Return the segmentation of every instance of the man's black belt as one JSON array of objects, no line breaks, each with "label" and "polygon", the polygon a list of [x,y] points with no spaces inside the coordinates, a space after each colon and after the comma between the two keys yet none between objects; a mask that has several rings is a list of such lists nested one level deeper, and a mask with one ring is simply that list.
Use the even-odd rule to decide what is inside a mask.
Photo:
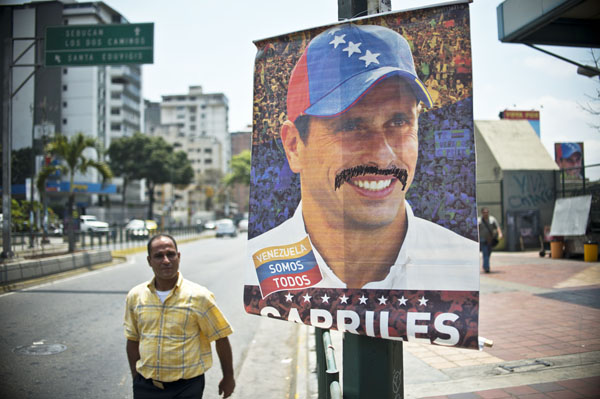
[{"label": "man's black belt", "polygon": [[145,379],[151,381],[154,386],[162,390],[168,389],[184,385],[191,382],[201,378],[203,377],[203,374],[199,375],[190,379],[180,379],[175,381],[169,382],[163,382],[158,380],[152,379],[146,379],[146,378],[142,376]]}]

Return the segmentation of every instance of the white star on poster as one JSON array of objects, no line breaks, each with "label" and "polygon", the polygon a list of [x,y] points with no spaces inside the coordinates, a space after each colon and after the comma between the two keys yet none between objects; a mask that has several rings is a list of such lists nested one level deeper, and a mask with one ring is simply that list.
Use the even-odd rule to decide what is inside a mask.
[{"label": "white star on poster", "polygon": [[340,27],[333,27],[335,28],[331,28],[328,33],[330,35],[332,35],[339,31],[342,28]]},{"label": "white star on poster", "polygon": [[322,295],[322,298],[321,298],[324,303],[329,303],[330,296],[329,298],[326,293],[323,297]]},{"label": "white star on poster", "polygon": [[359,299],[359,304],[366,304],[367,300],[367,296],[366,298],[363,294]]},{"label": "white star on poster", "polygon": [[342,50],[345,52],[348,52],[348,57],[350,57],[355,53],[361,53],[361,51],[359,48],[359,46],[363,43],[355,43],[351,41],[349,42],[348,43],[348,47]]},{"label": "white star on poster", "polygon": [[288,293],[285,297],[287,302],[291,302],[294,296],[290,293]]},{"label": "white star on poster", "polygon": [[428,301],[429,300],[424,298],[426,297],[422,296],[418,301],[419,301],[419,305],[423,306],[427,306],[426,305]]},{"label": "white star on poster", "polygon": [[310,296],[307,294],[306,294],[302,297],[304,298],[304,302],[310,302],[311,296]]},{"label": "white star on poster", "polygon": [[403,295],[402,297],[398,299],[398,300],[400,304],[400,305],[405,306],[406,306],[407,300]]},{"label": "white star on poster", "polygon": [[381,53],[371,53],[370,50],[367,50],[365,55],[359,58],[359,60],[361,60],[365,61],[365,67],[367,67],[372,63],[380,64],[377,58],[380,54]]},{"label": "white star on poster", "polygon": [[347,304],[347,302],[349,298],[350,297],[346,297],[344,293],[341,298],[340,296],[340,302],[344,304]]},{"label": "white star on poster", "polygon": [[336,47],[340,44],[346,43],[345,39],[344,41],[345,34],[340,36],[335,36],[333,40],[328,44],[330,44],[334,45],[334,48],[338,48]]},{"label": "white star on poster", "polygon": [[380,305],[385,305],[387,301],[387,297],[386,299],[383,295],[378,299]]}]

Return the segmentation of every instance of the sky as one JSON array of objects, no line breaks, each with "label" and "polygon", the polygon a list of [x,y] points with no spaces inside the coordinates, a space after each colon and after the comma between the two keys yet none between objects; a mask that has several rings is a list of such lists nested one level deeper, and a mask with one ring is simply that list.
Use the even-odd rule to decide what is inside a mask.
[{"label": "sky", "polygon": [[[126,17],[132,23],[155,22],[154,64],[143,65],[143,97],[153,101],[160,101],[162,95],[187,93],[189,86],[201,85],[205,93],[224,93],[229,101],[229,131],[247,130],[252,119],[253,67],[256,50],[253,41],[337,22],[337,0],[235,0],[227,2],[202,0],[104,0],[107,4]],[[554,157],[553,143],[567,141],[584,142],[584,158],[587,165],[600,163],[600,131],[593,129],[590,124],[600,125],[600,120],[580,108],[600,89],[600,79],[581,76],[576,73],[576,66],[520,44],[505,44],[498,41],[496,8],[503,0],[475,0],[470,4],[473,72],[474,120],[499,120],[498,113],[504,109],[540,110],[542,142],[550,155]],[[590,49],[543,46],[548,50],[584,64],[592,64]],[[392,0],[392,11],[443,3],[447,1],[409,0]],[[600,176],[599,168],[595,175]]]}]

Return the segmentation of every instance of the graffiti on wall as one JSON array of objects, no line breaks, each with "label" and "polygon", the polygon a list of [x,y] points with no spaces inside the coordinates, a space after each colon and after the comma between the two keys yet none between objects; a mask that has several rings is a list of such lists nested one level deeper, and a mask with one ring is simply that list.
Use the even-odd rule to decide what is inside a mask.
[{"label": "graffiti on wall", "polygon": [[507,191],[508,195],[508,209],[514,209],[538,208],[543,206],[552,204],[554,200],[554,190],[552,180],[547,173],[533,172],[535,173],[520,173],[512,175],[510,179],[510,186],[512,189]]}]

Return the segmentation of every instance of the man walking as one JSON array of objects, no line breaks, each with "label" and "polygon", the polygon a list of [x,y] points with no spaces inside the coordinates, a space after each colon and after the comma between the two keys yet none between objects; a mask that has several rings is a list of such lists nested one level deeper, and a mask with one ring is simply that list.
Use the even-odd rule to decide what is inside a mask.
[{"label": "man walking", "polygon": [[484,207],[481,211],[482,215],[478,220],[480,247],[483,257],[483,268],[486,274],[490,272],[490,258],[493,247],[497,245],[500,239],[503,237],[502,232],[496,219],[489,214],[489,209]]},{"label": "man walking", "polygon": [[229,397],[235,388],[231,347],[227,336],[232,333],[232,329],[217,305],[213,294],[204,287],[184,279],[179,271],[180,256],[174,237],[160,233],[149,240],[147,261],[154,273],[154,278],[133,288],[127,295],[125,318],[126,349],[133,379],[134,399],[157,398],[202,398],[205,383],[204,374],[212,365],[211,341],[214,341],[223,372],[223,378],[219,384],[219,394]]}]

